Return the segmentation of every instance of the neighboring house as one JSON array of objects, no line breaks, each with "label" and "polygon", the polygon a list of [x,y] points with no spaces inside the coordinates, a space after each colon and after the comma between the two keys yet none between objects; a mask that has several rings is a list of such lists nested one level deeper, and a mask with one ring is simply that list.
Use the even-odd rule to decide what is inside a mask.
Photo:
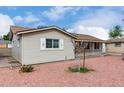
[{"label": "neighboring house", "polygon": [[106,49],[107,53],[121,54],[124,53],[124,38],[116,38],[114,39],[110,39],[106,41]]},{"label": "neighboring house", "polygon": [[12,41],[13,48],[12,49],[12,56],[17,60],[23,64],[32,64],[48,62],[64,60],[74,59],[75,57],[75,48],[74,43],[76,42],[80,44],[82,42],[88,42],[87,51],[89,54],[96,53],[102,53],[102,50],[104,50],[102,44],[103,46],[103,41],[99,39],[92,36],[79,34],[71,33],[68,32],[60,28],[56,27],[46,27],[35,29],[26,28],[22,27],[12,26],[10,28],[9,36]]},{"label": "neighboring house", "polygon": [[4,57],[11,56],[11,47],[12,49],[11,41],[5,40],[1,38],[0,41],[0,57]]},{"label": "neighboring house", "polygon": [[0,48],[12,48],[11,41],[5,40],[1,38],[0,41]]}]

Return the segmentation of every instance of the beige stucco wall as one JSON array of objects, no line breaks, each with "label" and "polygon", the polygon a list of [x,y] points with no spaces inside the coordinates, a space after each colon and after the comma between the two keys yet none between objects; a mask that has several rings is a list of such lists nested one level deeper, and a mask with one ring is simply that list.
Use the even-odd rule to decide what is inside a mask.
[{"label": "beige stucco wall", "polygon": [[[13,35],[12,44],[12,55],[17,61],[21,62],[21,39],[20,37],[20,42],[18,42],[17,36],[15,34]],[[18,45],[17,43],[19,43],[19,46]]]},{"label": "beige stucco wall", "polygon": [[107,50],[107,52],[120,53],[124,53],[124,43],[121,43],[121,47],[115,47],[115,44],[114,43],[111,43],[107,44],[106,52]]},{"label": "beige stucco wall", "polygon": [[[72,43],[72,39],[71,37],[64,34],[59,31],[54,30],[50,30],[50,31],[39,32],[24,34],[22,36],[22,46],[23,44],[22,51],[22,64],[32,64],[41,63],[50,62],[63,60],[70,59],[74,59],[74,50],[73,52],[74,47]],[[40,38],[44,38],[59,39],[64,39],[64,49],[62,50],[40,50]]]}]

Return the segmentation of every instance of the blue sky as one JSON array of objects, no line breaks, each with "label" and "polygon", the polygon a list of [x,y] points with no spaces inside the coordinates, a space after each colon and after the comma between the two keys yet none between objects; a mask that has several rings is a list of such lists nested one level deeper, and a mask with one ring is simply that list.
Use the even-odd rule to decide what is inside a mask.
[{"label": "blue sky", "polygon": [[1,29],[0,34],[6,34],[9,30],[9,26],[12,25],[23,26],[28,27],[32,27],[34,28],[38,26],[49,26],[53,25],[58,26],[62,28],[66,28],[68,31],[73,32],[91,35],[95,36],[102,39],[108,39],[108,31],[114,27],[112,26],[119,25],[123,28],[122,29],[124,28],[124,23],[122,20],[124,17],[124,7],[101,7],[99,6],[95,7],[73,6],[63,7],[65,6],[58,7],[40,6],[32,6],[28,7],[24,6],[18,6],[16,7],[0,7],[0,27]]}]

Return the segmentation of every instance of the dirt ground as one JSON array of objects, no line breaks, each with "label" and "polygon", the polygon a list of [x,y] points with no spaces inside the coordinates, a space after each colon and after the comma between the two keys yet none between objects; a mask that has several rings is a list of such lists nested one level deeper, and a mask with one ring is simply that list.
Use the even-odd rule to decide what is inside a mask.
[{"label": "dirt ground", "polygon": [[69,66],[72,66],[76,64],[75,60],[59,62],[49,63],[43,64],[33,65],[34,69],[34,71],[30,73],[19,73],[19,68],[9,69],[11,68],[0,68],[0,86],[9,86],[13,87],[14,86],[18,87],[21,86],[26,87],[24,86],[41,87],[39,86],[44,87],[120,87],[124,87],[124,62],[120,56],[107,56],[103,57],[99,57],[86,59],[86,67],[94,69],[95,71],[90,72],[86,73],[76,73],[68,72],[67,70]]}]

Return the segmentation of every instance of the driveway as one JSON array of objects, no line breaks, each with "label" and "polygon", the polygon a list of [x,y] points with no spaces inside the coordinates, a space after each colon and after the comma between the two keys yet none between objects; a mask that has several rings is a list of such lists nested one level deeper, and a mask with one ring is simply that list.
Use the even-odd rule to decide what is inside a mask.
[{"label": "driveway", "polygon": [[70,66],[72,66],[76,64],[75,60],[69,61],[65,61],[53,63],[49,63],[43,64],[33,65],[34,69],[34,72],[30,73],[19,73],[19,68],[12,69],[12,70],[8,68],[0,68],[0,86],[24,86],[34,86],[55,87],[120,87],[124,87],[124,62],[121,58],[120,56],[106,56],[104,57],[99,57],[86,59],[86,67],[94,69],[95,71],[90,72],[86,73],[76,73],[68,72],[67,69]]},{"label": "driveway", "polygon": [[11,57],[0,57],[0,67],[13,67],[20,66],[20,63],[13,58]]}]

